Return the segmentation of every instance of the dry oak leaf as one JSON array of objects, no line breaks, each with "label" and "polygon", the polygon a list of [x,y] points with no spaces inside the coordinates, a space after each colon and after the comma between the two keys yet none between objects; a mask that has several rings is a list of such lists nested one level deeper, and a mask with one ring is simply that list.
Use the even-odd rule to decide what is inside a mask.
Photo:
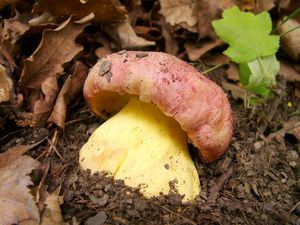
[{"label": "dry oak leaf", "polygon": [[154,46],[156,42],[149,41],[137,36],[132,26],[131,26],[129,17],[127,17],[127,18],[123,23],[106,25],[102,26],[103,30],[112,38],[116,41],[121,48],[126,49],[137,49],[149,46]]},{"label": "dry oak leaf", "polygon": [[219,18],[224,10],[234,5],[234,1],[232,0],[222,0],[214,1],[202,0],[198,0],[197,11],[197,18],[198,22],[197,26],[199,35],[200,38],[209,37],[215,39],[216,37],[215,33],[212,27],[211,22],[212,21]]},{"label": "dry oak leaf", "polygon": [[30,157],[22,154],[31,148],[38,144],[34,144],[32,145],[24,145],[13,148],[6,151],[0,154],[0,210],[0,224],[5,225],[18,224],[22,222],[31,222],[31,224],[39,224],[40,218],[39,212],[33,197],[30,193],[28,186],[32,184],[31,180],[28,174],[39,165],[38,161],[37,161]]},{"label": "dry oak leaf", "polygon": [[179,50],[179,46],[177,41],[174,36],[174,32],[170,24],[167,24],[164,19],[161,21],[162,25],[162,36],[164,37],[165,41],[165,48],[164,50],[165,52],[170,54],[177,55],[177,54]]},{"label": "dry oak leaf", "polygon": [[173,26],[178,25],[192,32],[197,32],[197,26],[196,28],[197,20],[197,1],[195,0],[160,0],[160,8],[161,6],[160,12],[165,18],[166,22]]},{"label": "dry oak leaf", "polygon": [[13,83],[10,77],[8,76],[6,68],[4,67],[0,64],[0,103],[9,101],[10,100],[13,86]]},{"label": "dry oak leaf", "polygon": [[[32,117],[35,126],[43,126],[46,122],[52,110],[55,103],[56,98],[59,91],[59,90],[56,77],[49,77],[45,79],[41,85],[41,87],[42,95],[38,95],[40,93],[34,92],[33,93],[33,97],[31,101],[33,101],[33,112]],[[40,98],[36,100],[35,99],[37,95],[40,96]]]},{"label": "dry oak leaf", "polygon": [[[297,60],[300,58],[300,29],[297,29],[290,32],[285,35],[281,36],[281,40],[280,38],[282,48],[285,50],[285,51],[292,59]],[[299,22],[293,19],[290,19],[283,24],[284,25],[279,26],[278,31],[281,35],[282,34],[291,30],[296,27],[300,26]]]},{"label": "dry oak leaf", "polygon": [[279,75],[284,79],[289,82],[300,82],[300,74],[294,67],[294,65],[285,60],[281,60],[280,63],[280,68]]},{"label": "dry oak leaf", "polygon": [[230,83],[226,81],[222,81],[222,85],[223,89],[224,89],[231,92],[232,96],[235,100],[242,99],[244,99],[246,95],[245,96],[246,92],[245,89],[239,85],[237,84]]},{"label": "dry oak leaf", "polygon": [[0,3],[0,10],[6,6],[12,4],[16,4],[14,3],[18,2],[18,0],[1,0]]},{"label": "dry oak leaf", "polygon": [[63,72],[63,64],[73,59],[83,48],[83,47],[76,43],[75,39],[79,33],[81,33],[86,24],[77,24],[71,21],[71,17],[56,29],[54,30],[46,29],[43,33],[42,39],[39,45],[35,51],[31,56],[24,60],[24,64],[20,80],[19,82],[21,89],[36,89],[40,88],[43,81],[47,78],[52,76],[56,77]]},{"label": "dry oak leaf", "polygon": [[47,195],[45,202],[46,207],[45,208],[41,217],[41,225],[54,225],[52,224],[59,225],[66,225],[69,223],[65,223],[63,220],[62,214],[61,213],[60,206],[63,202],[63,196],[59,196],[60,188],[59,188],[52,192],[52,193]]},{"label": "dry oak leaf", "polygon": [[96,22],[105,23],[119,22],[124,20],[127,13],[127,11],[124,6],[123,6],[116,0],[109,0],[111,1],[103,0],[45,0],[37,0],[36,10],[45,10],[59,16],[69,16],[74,15],[78,19],[80,19],[90,14],[90,13],[94,13]]},{"label": "dry oak leaf", "polygon": [[[296,116],[294,117],[293,117],[289,120],[284,123],[284,128],[290,127],[291,126],[300,121],[300,117]],[[293,129],[286,132],[286,133],[291,134],[296,138],[297,138],[298,141],[300,141],[300,127],[298,127],[300,126],[296,127]]]},{"label": "dry oak leaf", "polygon": [[223,41],[219,39],[216,39],[209,42],[204,43],[201,47],[197,47],[197,44],[190,42],[186,42],[184,45],[184,47],[190,60],[193,61],[195,61],[202,57],[204,54],[215,48],[224,44],[224,42]]},{"label": "dry oak leaf", "polygon": [[19,39],[29,28],[28,24],[24,23],[22,23],[19,17],[19,15],[18,15],[13,18],[8,19],[4,19],[3,22],[1,32],[1,36],[3,40],[8,40],[12,43],[10,44],[15,44]]},{"label": "dry oak leaf", "polygon": [[75,70],[72,76],[68,77],[59,93],[57,99],[50,117],[49,116],[48,122],[52,122],[54,123],[61,128],[64,129],[65,120],[67,115],[67,106],[78,93],[82,90],[84,82],[87,76],[88,70],[88,69],[82,62],[78,61],[77,62],[75,68]]},{"label": "dry oak leaf", "polygon": [[258,0],[256,4],[257,4],[258,9],[261,11],[268,11],[275,7],[275,0]]}]

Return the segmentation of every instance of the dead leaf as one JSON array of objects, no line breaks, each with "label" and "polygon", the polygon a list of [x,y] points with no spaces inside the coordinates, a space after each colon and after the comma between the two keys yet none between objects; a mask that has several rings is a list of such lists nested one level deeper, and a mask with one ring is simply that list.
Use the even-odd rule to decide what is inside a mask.
[{"label": "dead leaf", "polygon": [[242,11],[254,11],[256,7],[256,0],[237,0],[235,1],[236,3]]},{"label": "dead leaf", "polygon": [[246,98],[245,97],[245,89],[242,87],[236,84],[234,84],[224,81],[222,81],[222,87],[226,90],[231,92],[232,96],[235,100],[242,99]]},{"label": "dead leaf", "polygon": [[294,69],[293,65],[288,62],[284,60],[281,60],[280,63],[280,69],[279,74],[281,77],[287,81],[292,82],[300,82],[300,74]]},{"label": "dead leaf", "polygon": [[296,82],[295,85],[295,92],[294,90],[295,95],[299,100],[300,98],[300,83],[298,82]]},{"label": "dead leaf", "polygon": [[113,51],[110,45],[111,44],[111,40],[107,39],[109,38],[103,37],[105,36],[101,34],[97,36],[96,41],[96,42],[101,44],[102,46],[96,49],[95,52],[96,56],[99,58],[101,58],[109,54],[113,53]]},{"label": "dead leaf", "polygon": [[47,29],[43,32],[43,36],[41,41],[37,49],[31,56],[24,60],[24,66],[22,72],[20,81],[20,85],[21,89],[25,89],[30,88],[34,89],[40,87],[42,82],[48,77],[54,76],[55,77],[59,74],[63,72],[63,64],[73,59],[74,56],[80,52],[83,48],[79,44],[75,43],[75,39],[79,33],[81,33],[83,29],[86,25],[82,24],[76,24],[70,21],[72,20],[70,18],[61,25],[61,26],[54,30]]},{"label": "dead leaf", "polygon": [[[35,123],[36,126],[42,126],[47,120],[52,110],[55,103],[56,98],[59,91],[59,90],[56,77],[51,76],[53,77],[48,77],[43,81],[41,85],[41,89],[40,98],[34,101],[33,106],[33,118],[32,118]],[[33,94],[37,94],[36,92]]]},{"label": "dead leaf", "polygon": [[[300,34],[300,29],[297,29],[293,31],[288,33],[285,35],[281,36],[281,45],[282,47],[285,51],[292,59],[297,60],[300,58],[300,38],[299,40]],[[290,19],[277,29],[280,34],[282,34],[300,25],[297,21],[293,19]]]},{"label": "dead leaf", "polygon": [[30,193],[29,185],[33,185],[28,174],[35,168],[40,164],[37,161],[30,157],[22,154],[37,144],[33,145],[25,145],[16,147],[8,150],[1,154],[0,155],[0,209],[0,224],[6,225],[11,224],[17,224],[26,221],[26,222],[31,221],[35,224],[38,224],[40,220],[39,213],[38,209],[36,205],[33,197]]},{"label": "dead leaf", "polygon": [[216,40],[209,42],[204,43],[201,47],[197,47],[197,44],[192,42],[188,42],[184,44],[184,47],[187,53],[189,58],[191,61],[195,61],[202,57],[203,55],[211,50],[216,47],[220,46],[225,43],[219,39],[216,39]]},{"label": "dead leaf", "polygon": [[82,62],[78,61],[77,61],[73,75],[67,78],[56,100],[56,102],[50,117],[49,116],[48,122],[52,122],[63,129],[64,129],[64,125],[67,114],[67,106],[78,93],[82,90],[86,76],[87,78],[88,69]]},{"label": "dead leaf", "polygon": [[275,7],[275,0],[258,0],[256,4],[257,4],[257,8],[261,11],[268,11]]},{"label": "dead leaf", "polygon": [[[291,126],[296,123],[300,121],[300,117],[295,116],[295,117],[292,118],[284,123],[284,128],[290,127]],[[299,126],[295,128],[286,132],[289,134],[293,134],[292,135],[297,138],[298,141],[300,141],[300,128]]]},{"label": "dead leaf", "polygon": [[234,81],[238,81],[240,80],[239,76],[239,72],[238,68],[236,64],[230,62],[228,66],[228,69],[226,70],[227,78]]},{"label": "dead leaf", "polygon": [[224,9],[228,8],[234,5],[234,2],[231,0],[220,0],[216,1],[198,0],[197,11],[197,15],[198,25],[197,25],[199,37],[202,38],[206,37],[210,37],[213,39],[217,38],[211,24],[211,21],[219,18]]},{"label": "dead leaf", "polygon": [[56,24],[58,22],[58,18],[52,14],[48,12],[45,12],[41,14],[36,17],[32,18],[28,23],[32,26],[39,26],[47,24]]},{"label": "dead leaf", "polygon": [[214,66],[222,64],[229,64],[230,60],[226,55],[222,54],[213,54],[213,55],[206,57],[205,57],[200,60],[204,62],[203,63],[207,65]]},{"label": "dead leaf", "polygon": [[4,19],[3,22],[3,26],[1,30],[1,36],[3,39],[4,40],[10,40],[11,44],[15,44],[17,41],[29,28],[28,24],[23,23],[19,20],[18,15],[13,18],[9,19]]},{"label": "dead leaf", "polygon": [[15,3],[19,1],[17,0],[1,0],[0,3],[0,10],[4,8],[6,6],[11,4],[15,4]]},{"label": "dead leaf", "polygon": [[0,103],[9,101],[12,95],[12,92],[13,84],[11,79],[8,75],[5,67],[3,67],[0,63]]},{"label": "dead leaf", "polygon": [[170,54],[177,55],[177,54],[179,50],[179,46],[174,36],[172,29],[172,27],[163,20],[162,23],[162,34],[165,39],[165,52]]},{"label": "dead leaf", "polygon": [[192,32],[197,32],[197,26],[196,28],[197,20],[197,1],[193,0],[160,0],[160,8],[161,8],[159,12],[165,17],[165,21],[171,25],[173,26],[178,25]]},{"label": "dead leaf", "polygon": [[152,26],[136,26],[135,25],[134,30],[138,36],[145,38],[145,39],[153,41],[157,41],[161,39],[162,38],[162,34],[160,29],[158,27]]},{"label": "dead leaf", "polygon": [[54,30],[50,30],[48,29],[44,31],[42,39],[36,51],[28,58],[24,60],[24,64],[20,80],[19,82],[21,91],[25,92],[25,97],[29,102],[34,114],[34,120],[38,123],[42,123],[46,121],[53,107],[56,97],[58,93],[58,89],[56,80],[58,76],[62,74],[63,70],[63,64],[73,59],[75,55],[79,53],[83,48],[79,44],[75,43],[75,39],[78,34],[81,33],[86,24],[75,24],[69,19],[61,25],[61,26]]},{"label": "dead leaf", "polygon": [[45,204],[46,206],[43,212],[41,219],[41,225],[54,225],[52,224],[59,225],[64,225],[68,224],[64,222],[63,219],[60,208],[60,206],[63,202],[63,196],[59,196],[60,188],[59,188],[53,192],[46,197]]},{"label": "dead leaf", "polygon": [[12,53],[11,43],[10,43],[3,41],[4,42],[0,42],[0,64],[4,66],[9,73],[11,73],[15,70],[14,69],[16,66],[15,62],[13,58]]},{"label": "dead leaf", "polygon": [[109,36],[115,40],[122,49],[134,49],[141,48],[149,46],[154,46],[155,42],[144,40],[146,39],[137,36],[133,28],[130,23],[130,19],[128,17],[123,23],[106,25],[102,26],[102,27]]},{"label": "dead leaf", "polygon": [[[300,7],[300,1],[298,0],[279,0],[278,5],[279,10],[278,10],[281,16],[290,15],[293,11],[299,7]],[[300,16],[299,14],[292,18],[294,19],[299,22],[300,22]]]},{"label": "dead leaf", "polygon": [[96,22],[105,23],[119,22],[124,20],[127,13],[127,11],[124,6],[123,6],[116,0],[109,0],[111,1],[103,0],[87,0],[83,1],[75,0],[63,0],[65,1],[57,0],[37,0],[38,5],[36,10],[42,9],[50,12],[55,15],[62,16],[69,16],[74,15],[78,19],[82,18],[90,14],[90,13],[94,13]]}]

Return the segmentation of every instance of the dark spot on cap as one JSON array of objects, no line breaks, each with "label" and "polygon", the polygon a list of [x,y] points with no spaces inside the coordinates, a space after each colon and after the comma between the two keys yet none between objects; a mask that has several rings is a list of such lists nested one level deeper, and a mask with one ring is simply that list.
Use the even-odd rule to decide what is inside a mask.
[{"label": "dark spot on cap", "polygon": [[149,55],[147,53],[143,52],[139,53],[138,54],[137,52],[136,57],[141,58],[147,57]]},{"label": "dark spot on cap", "polygon": [[100,63],[100,68],[99,75],[102,76],[103,76],[109,72],[110,72],[111,67],[112,63],[108,60],[103,60],[101,64]]}]

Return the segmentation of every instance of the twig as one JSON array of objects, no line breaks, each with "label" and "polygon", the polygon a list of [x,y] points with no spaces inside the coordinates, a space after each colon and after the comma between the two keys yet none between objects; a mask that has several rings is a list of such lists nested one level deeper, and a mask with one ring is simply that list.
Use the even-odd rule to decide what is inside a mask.
[{"label": "twig", "polygon": [[227,171],[220,176],[215,184],[209,189],[209,193],[210,193],[208,197],[208,201],[213,202],[216,200],[219,195],[219,193],[226,181],[230,178],[233,173],[233,167],[230,167]]},{"label": "twig", "polygon": [[10,136],[20,132],[24,130],[24,128],[23,128],[16,130],[9,133],[5,135],[0,138],[0,143]]},{"label": "twig", "polygon": [[272,140],[276,137],[281,136],[286,133],[298,127],[299,125],[300,127],[300,121],[299,121],[294,124],[287,127],[285,127],[273,133],[272,133],[266,137],[266,140],[270,142]]},{"label": "twig", "polygon": [[37,188],[36,195],[36,200],[35,198],[36,203],[38,203],[40,199],[40,193],[39,195],[40,191],[41,188],[45,182],[45,180],[49,171],[50,165],[50,161],[48,161],[45,172]]},{"label": "twig", "polygon": [[286,133],[300,126],[300,121],[299,121],[295,123],[294,124],[287,127],[283,127],[283,128],[275,132],[270,134],[265,138],[264,137],[262,141],[259,141],[255,143],[255,144],[259,145],[258,149],[262,148],[264,145],[265,144],[270,142],[275,138],[281,136],[282,136]]},{"label": "twig", "polygon": [[47,139],[48,143],[49,143],[55,152],[59,157],[61,160],[63,159],[61,155],[54,144],[53,143],[48,137]]},{"label": "twig", "polygon": [[[36,159],[38,160],[45,156],[49,156],[53,148],[52,145],[53,147],[54,143],[58,142],[57,141],[58,130],[55,130],[54,134],[51,139],[51,143],[49,143],[49,141],[47,142],[51,145],[43,151]],[[50,140],[48,138],[47,136],[47,140]]]},{"label": "twig", "polygon": [[289,212],[291,213],[300,205],[300,201],[298,201],[292,208]]},{"label": "twig", "polygon": [[166,211],[167,211],[172,214],[173,214],[182,219],[186,222],[193,225],[197,225],[197,223],[196,223],[190,219],[175,212],[169,209],[154,202],[151,204],[154,204],[159,207],[165,210]]},{"label": "twig", "polygon": [[263,134],[268,126],[268,125],[272,120],[276,112],[277,112],[278,106],[280,103],[282,99],[282,96],[276,95],[276,96],[270,107],[268,111],[269,112],[262,124],[259,126],[257,134],[258,133],[260,132],[262,134]]},{"label": "twig", "polygon": [[82,118],[71,120],[65,123],[65,127],[71,125],[71,124],[79,122],[84,121],[88,119],[90,119],[94,116],[92,115],[87,118]]}]

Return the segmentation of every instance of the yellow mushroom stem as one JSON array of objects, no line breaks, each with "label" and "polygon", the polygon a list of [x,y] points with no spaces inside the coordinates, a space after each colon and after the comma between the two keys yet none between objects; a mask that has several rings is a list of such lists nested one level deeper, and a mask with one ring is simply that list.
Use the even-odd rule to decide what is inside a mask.
[{"label": "yellow mushroom stem", "polygon": [[179,194],[184,195],[183,201],[188,201],[193,200],[200,191],[200,184],[198,175],[194,164],[189,154],[187,146],[187,136],[175,120],[164,115],[158,108],[151,104],[142,102],[135,98],[131,98],[128,104],[117,114],[108,120],[98,128],[91,136],[88,141],[82,148],[80,152],[80,164],[83,169],[90,169],[92,173],[96,171],[107,171],[113,175],[115,179],[120,179],[124,180],[125,184],[132,187],[141,187],[141,192],[147,198],[160,195],[161,193],[168,194],[170,190],[169,182],[174,181],[176,189],[178,190]]}]

